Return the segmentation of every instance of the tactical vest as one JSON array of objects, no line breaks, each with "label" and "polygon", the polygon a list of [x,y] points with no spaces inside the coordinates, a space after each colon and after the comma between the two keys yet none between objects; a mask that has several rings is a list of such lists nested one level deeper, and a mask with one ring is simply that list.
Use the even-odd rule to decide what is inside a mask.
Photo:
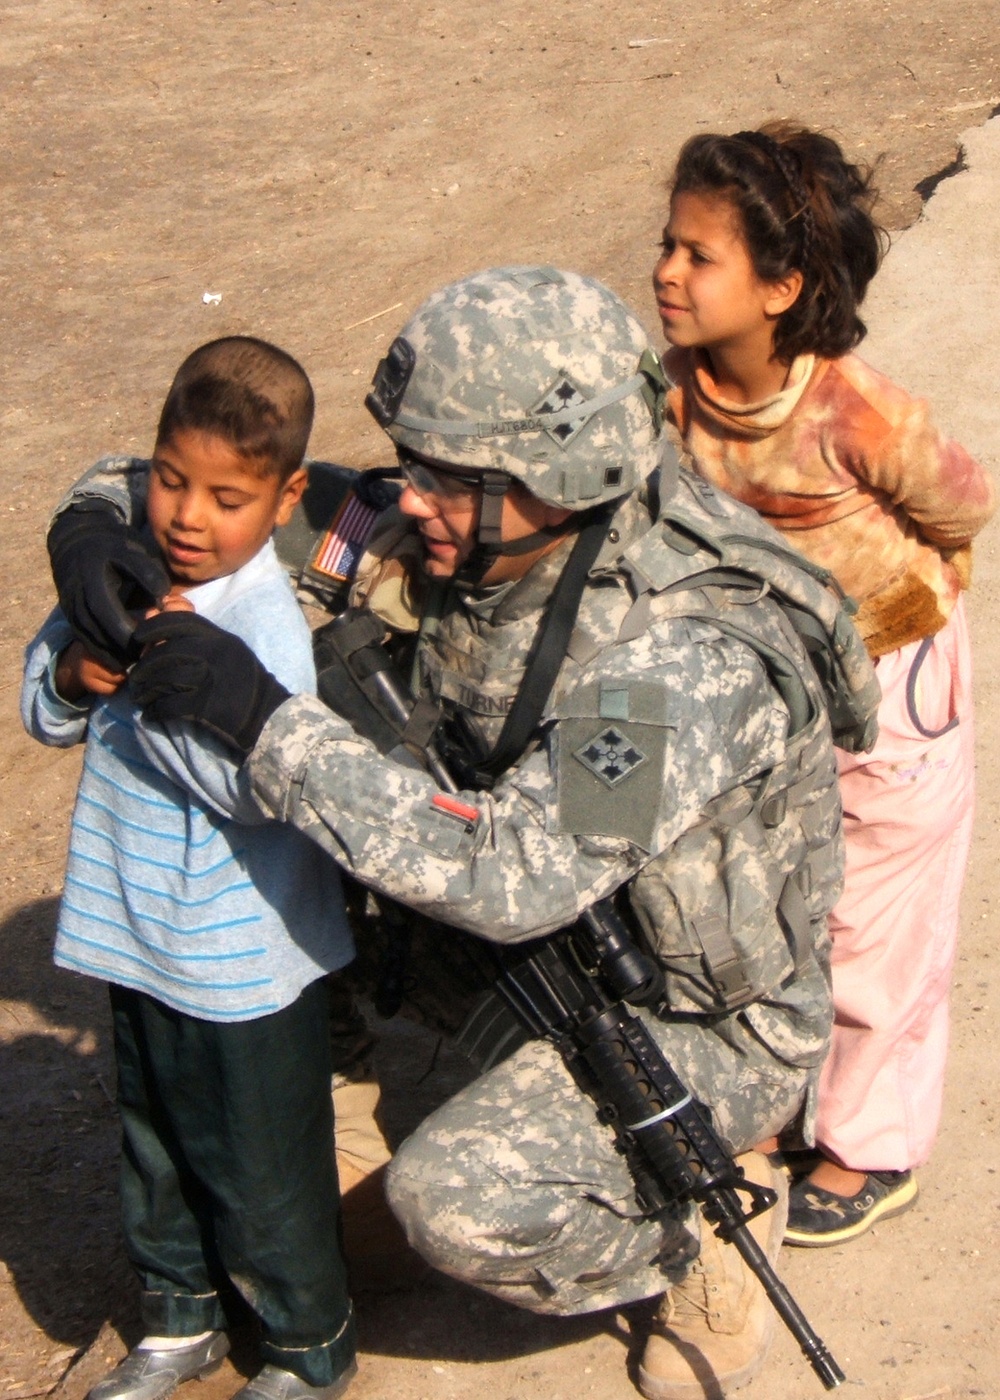
[{"label": "tactical vest", "polygon": [[[729,791],[708,804],[697,821],[666,851],[643,866],[628,886],[627,898],[645,939],[665,969],[670,1011],[714,1017],[741,1009],[779,1054],[784,1017],[768,1011],[768,998],[822,997],[823,989],[807,985],[825,973],[826,919],[841,887],[840,797],[829,742],[828,719],[837,745],[855,752],[871,749],[876,737],[879,690],[874,668],[850,619],[853,608],[828,574],[796,554],[756,513],[684,471],[650,531],[625,550],[616,567],[626,576],[634,603],[619,628],[618,643],[641,637],[651,624],[671,617],[703,620],[709,628],[740,640],[756,654],[791,717],[783,760],[755,782]],[[582,811],[603,799],[596,782],[578,797]],[[798,1059],[804,1046],[787,1048]]]},{"label": "tactical vest", "polygon": [[[823,946],[825,919],[840,885],[840,803],[829,747],[830,728],[838,745],[856,753],[874,744],[879,691],[874,669],[849,616],[853,610],[828,573],[796,554],[758,515],[686,472],[649,530],[625,550],[615,566],[626,578],[633,601],[620,627],[619,643],[639,637],[652,621],[670,617],[697,619],[745,644],[756,654],[791,716],[784,760],[755,784],[735,789],[709,803],[700,820],[664,853],[646,864],[629,884],[628,896],[636,921],[667,972],[666,1006],[672,1011],[715,1016],[744,1008],[767,1040],[780,1031],[759,1001],[796,974],[807,981],[817,974],[817,949]],[[314,463],[303,512],[277,538],[278,551],[306,596],[335,612],[346,603],[351,569],[364,545],[356,503],[363,505],[370,530],[376,505],[347,470]],[[337,523],[355,520],[355,536]],[[318,518],[332,508],[334,525]]]}]

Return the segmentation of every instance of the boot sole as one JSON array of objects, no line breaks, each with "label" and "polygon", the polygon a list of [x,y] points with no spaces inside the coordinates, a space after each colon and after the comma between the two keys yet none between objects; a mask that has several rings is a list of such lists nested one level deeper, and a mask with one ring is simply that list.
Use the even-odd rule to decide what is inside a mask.
[{"label": "boot sole", "polygon": [[829,1247],[850,1241],[864,1234],[880,1220],[890,1219],[909,1210],[919,1197],[917,1178],[913,1177],[903,1187],[874,1205],[863,1218],[836,1230],[813,1234],[786,1227],[784,1243],[797,1247]]},{"label": "boot sole", "polygon": [[[356,1359],[352,1359],[348,1367],[337,1380],[329,1385],[314,1388],[316,1394],[324,1396],[328,1400],[337,1400],[345,1394],[358,1373],[358,1365]],[[276,1393],[267,1387],[271,1378],[262,1373],[250,1381],[233,1396],[233,1400],[260,1400],[266,1396],[272,1396]],[[263,1378],[263,1388],[258,1384]],[[287,1376],[286,1372],[281,1372],[281,1376]]]}]

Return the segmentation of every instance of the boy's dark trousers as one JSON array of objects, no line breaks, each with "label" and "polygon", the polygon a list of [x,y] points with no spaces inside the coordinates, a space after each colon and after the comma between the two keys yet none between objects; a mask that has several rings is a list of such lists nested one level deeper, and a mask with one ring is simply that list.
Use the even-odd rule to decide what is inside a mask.
[{"label": "boy's dark trousers", "polygon": [[228,1023],[200,1020],[176,1011],[140,991],[110,986],[119,1082],[118,1098],[123,1131],[122,1208],[128,1255],[143,1285],[142,1316],[148,1335],[189,1336],[227,1325],[217,1290],[228,1278],[263,1323],[262,1358],[316,1386],[332,1383],[344,1373],[355,1353],[355,1331],[340,1240],[340,1205],[334,1155],[326,988],[317,980],[290,1006],[259,1019]]}]

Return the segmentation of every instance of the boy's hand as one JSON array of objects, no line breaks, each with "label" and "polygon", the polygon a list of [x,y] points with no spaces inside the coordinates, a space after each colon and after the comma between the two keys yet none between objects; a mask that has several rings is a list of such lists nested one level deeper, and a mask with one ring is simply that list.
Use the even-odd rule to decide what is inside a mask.
[{"label": "boy's hand", "polygon": [[113,694],[126,679],[124,672],[107,667],[103,662],[88,654],[80,641],[74,641],[59,655],[54,672],[55,687],[61,697],[71,703],[76,703],[87,694],[107,696]]},{"label": "boy's hand", "polygon": [[115,672],[135,656],[130,644],[136,618],[127,611],[137,592],[146,603],[159,601],[169,590],[171,584],[161,561],[134,528],[126,525],[108,503],[92,497],[62,512],[52,525],[47,540],[53,576],[62,609],[77,639],[82,642],[90,656]]},{"label": "boy's hand", "polygon": [[195,613],[195,607],[184,594],[168,594],[157,607],[146,610],[144,614],[144,619],[149,620],[167,612],[174,612]]},{"label": "boy's hand", "polygon": [[167,611],[139,624],[134,639],[145,650],[128,677],[131,695],[144,712],[159,721],[184,720],[204,726],[242,755],[250,754],[271,714],[289,697],[289,692],[271,675],[242,640],[201,617]]}]

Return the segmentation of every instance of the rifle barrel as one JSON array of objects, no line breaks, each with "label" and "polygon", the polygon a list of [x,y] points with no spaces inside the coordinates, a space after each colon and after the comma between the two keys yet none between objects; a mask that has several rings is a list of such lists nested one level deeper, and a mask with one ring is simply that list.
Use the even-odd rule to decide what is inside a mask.
[{"label": "rifle barrel", "polygon": [[768,1298],[778,1314],[797,1342],[816,1375],[828,1391],[834,1389],[844,1382],[846,1376],[821,1338],[813,1328],[787,1288],[775,1272],[766,1255],[745,1224],[725,1234],[724,1238],[734,1245],[762,1285]]}]

